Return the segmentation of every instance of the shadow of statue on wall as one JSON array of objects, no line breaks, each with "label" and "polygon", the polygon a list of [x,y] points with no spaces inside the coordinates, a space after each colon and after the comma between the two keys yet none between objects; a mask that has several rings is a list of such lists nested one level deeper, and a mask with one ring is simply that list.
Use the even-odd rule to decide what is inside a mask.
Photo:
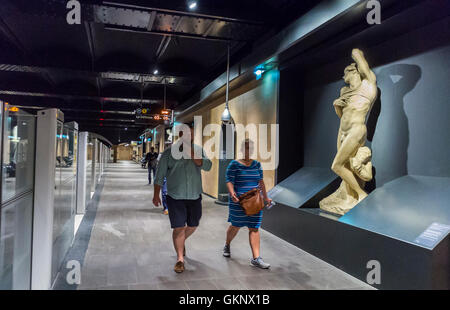
[{"label": "shadow of statue on wall", "polygon": [[[380,123],[381,128],[378,128],[376,135],[374,128],[369,139],[369,131],[368,136],[369,140],[374,139],[375,144],[374,149],[379,176],[382,180],[381,185],[394,179],[408,174],[408,149],[410,138],[408,118],[405,109],[405,96],[414,89],[421,77],[421,69],[418,65],[404,64],[395,64],[381,70],[377,76],[380,83],[379,84],[383,90],[383,96],[379,92],[379,108],[378,112],[381,116]],[[381,106],[383,110],[383,114],[381,114]],[[376,123],[367,126],[376,125]]]},{"label": "shadow of statue on wall", "polygon": [[[366,123],[367,131],[367,140],[371,143],[375,134],[375,129],[376,131],[379,116],[381,112],[381,90],[378,86],[377,90],[378,90],[377,98],[372,107],[368,118]],[[376,187],[376,169],[374,165],[372,168],[372,180],[371,180],[365,184],[365,190],[370,194]]]},{"label": "shadow of statue on wall", "polygon": [[373,141],[373,137],[374,137],[377,124],[379,116],[381,112],[381,90],[378,86],[378,91],[377,98],[372,107],[366,124],[367,128],[367,140],[371,142]]}]

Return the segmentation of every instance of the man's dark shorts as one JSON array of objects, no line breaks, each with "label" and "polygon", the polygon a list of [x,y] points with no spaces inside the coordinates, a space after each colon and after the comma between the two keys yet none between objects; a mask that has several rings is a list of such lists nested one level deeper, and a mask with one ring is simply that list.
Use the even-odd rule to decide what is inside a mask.
[{"label": "man's dark shorts", "polygon": [[198,199],[194,200],[180,200],[174,199],[167,194],[167,203],[171,228],[178,228],[187,226],[191,227],[195,227],[199,226],[200,219],[202,215],[201,194]]}]

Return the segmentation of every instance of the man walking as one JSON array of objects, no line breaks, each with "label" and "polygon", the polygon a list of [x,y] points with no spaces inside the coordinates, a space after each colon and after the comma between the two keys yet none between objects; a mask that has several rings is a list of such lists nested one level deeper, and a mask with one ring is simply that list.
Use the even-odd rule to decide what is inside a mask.
[{"label": "man walking", "polygon": [[201,170],[209,171],[212,165],[211,161],[205,156],[202,147],[193,144],[193,127],[184,125],[179,135],[180,139],[170,147],[163,152],[159,162],[155,179],[153,203],[157,206],[161,205],[160,192],[166,177],[167,185],[167,203],[171,227],[173,230],[173,242],[175,250],[177,254],[177,261],[174,268],[175,272],[180,273],[184,271],[185,241],[197,229],[202,214],[201,195],[202,191]]},{"label": "man walking", "polygon": [[157,176],[156,175],[156,171],[157,163],[158,153],[154,151],[154,147],[151,147],[151,148],[150,152],[146,154],[145,161],[147,162],[148,166],[148,176],[149,184],[153,183],[151,182],[152,178],[151,179],[151,174],[153,171],[153,177]]}]

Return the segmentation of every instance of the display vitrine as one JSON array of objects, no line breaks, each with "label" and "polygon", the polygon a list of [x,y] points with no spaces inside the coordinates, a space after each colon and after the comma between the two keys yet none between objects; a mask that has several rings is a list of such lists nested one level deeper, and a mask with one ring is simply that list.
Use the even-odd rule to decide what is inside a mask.
[{"label": "display vitrine", "polygon": [[54,280],[68,250],[73,242],[74,230],[74,224],[76,208],[76,177],[77,155],[77,146],[78,132],[76,123],[69,123],[65,124],[58,122],[57,127],[56,140],[57,138],[56,149],[55,186],[54,213],[53,220],[53,240],[52,263],[52,280]]},{"label": "display vitrine", "polygon": [[0,114],[1,118],[0,128],[2,136],[1,151],[1,164],[2,168],[1,177],[1,204],[0,227],[0,290],[9,289],[29,289],[31,284],[31,262],[32,232],[34,159],[35,145],[35,117],[28,113],[6,103],[1,102]]}]

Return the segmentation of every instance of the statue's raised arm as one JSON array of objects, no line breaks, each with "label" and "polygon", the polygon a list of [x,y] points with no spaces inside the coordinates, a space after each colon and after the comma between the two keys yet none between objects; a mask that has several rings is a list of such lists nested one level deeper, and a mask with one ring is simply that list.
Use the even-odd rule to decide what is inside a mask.
[{"label": "statue's raised arm", "polygon": [[367,80],[372,83],[376,83],[376,77],[374,73],[370,68],[369,65],[366,60],[362,51],[356,48],[352,50],[352,57],[355,62],[356,62],[358,69],[359,72],[362,78]]}]

